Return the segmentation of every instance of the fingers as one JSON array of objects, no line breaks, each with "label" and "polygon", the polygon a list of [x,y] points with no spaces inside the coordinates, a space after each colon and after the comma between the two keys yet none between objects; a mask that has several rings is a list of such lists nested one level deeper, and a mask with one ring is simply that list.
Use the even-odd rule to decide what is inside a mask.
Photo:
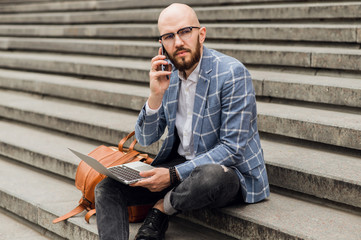
[{"label": "fingers", "polygon": [[141,172],[140,175],[145,178],[129,186],[136,187],[142,187],[146,188],[151,191],[154,192],[160,191],[164,189],[170,185],[169,174],[169,170],[166,168],[155,168],[155,169],[148,171]]},{"label": "fingers", "polygon": [[144,178],[150,177],[154,175],[156,174],[154,173],[156,173],[154,169],[147,171],[143,171],[138,174],[142,177],[146,177]]},{"label": "fingers", "polygon": [[154,190],[151,188],[155,188],[157,187],[153,184],[153,180],[149,178],[140,180],[137,182],[130,185],[132,187],[143,187],[149,189],[150,191]]},{"label": "fingers", "polygon": [[169,81],[169,78],[163,78],[171,75],[171,72],[165,71],[154,71],[156,72],[151,72],[150,74],[150,78],[153,79],[161,80],[165,79],[165,80]]},{"label": "fingers", "polygon": [[151,71],[160,71],[161,69],[161,65],[168,66],[169,64],[166,60],[165,61],[166,57],[162,55],[157,55],[159,56],[154,57],[151,62]]},{"label": "fingers", "polygon": [[144,171],[139,173],[140,176],[146,178],[146,179],[139,180],[139,181],[131,185],[132,186],[140,186],[144,187],[149,184],[150,184],[149,178],[154,175],[155,175],[155,171],[154,170],[150,170],[148,171]]},{"label": "fingers", "polygon": [[151,71],[158,71],[162,70],[160,66],[163,65],[165,66],[165,70],[169,71],[173,70],[172,69],[169,63],[170,62],[165,61],[166,57],[166,56],[162,54],[162,50],[161,46],[158,50],[158,55],[152,58],[151,62],[152,68],[151,66]]}]

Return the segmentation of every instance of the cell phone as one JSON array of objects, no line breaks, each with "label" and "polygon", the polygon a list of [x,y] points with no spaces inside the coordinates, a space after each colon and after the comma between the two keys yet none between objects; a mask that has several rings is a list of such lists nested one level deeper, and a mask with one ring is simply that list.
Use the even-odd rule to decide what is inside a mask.
[{"label": "cell phone", "polygon": [[[163,44],[162,43],[161,54],[166,56],[167,58],[166,51]],[[165,67],[162,63],[161,68],[162,69],[160,70],[165,71]],[[165,59],[166,61],[168,60],[166,59]]]},{"label": "cell phone", "polygon": [[[161,54],[166,56],[166,59],[165,59],[169,64],[169,59],[168,61],[167,56],[168,58],[167,53],[165,49],[163,43],[161,49]],[[165,71],[166,69],[166,68],[162,63],[161,65],[161,71]],[[166,78],[169,80],[169,76],[167,74]]]}]

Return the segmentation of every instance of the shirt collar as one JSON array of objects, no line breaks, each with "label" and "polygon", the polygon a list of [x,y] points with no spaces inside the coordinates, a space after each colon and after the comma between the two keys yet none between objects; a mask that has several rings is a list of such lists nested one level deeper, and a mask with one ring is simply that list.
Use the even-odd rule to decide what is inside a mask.
[{"label": "shirt collar", "polygon": [[202,58],[204,56],[201,56],[201,57],[196,68],[193,71],[188,77],[187,79],[184,79],[178,71],[178,77],[183,81],[189,80],[195,83],[197,83],[199,79],[199,75],[200,69]]}]

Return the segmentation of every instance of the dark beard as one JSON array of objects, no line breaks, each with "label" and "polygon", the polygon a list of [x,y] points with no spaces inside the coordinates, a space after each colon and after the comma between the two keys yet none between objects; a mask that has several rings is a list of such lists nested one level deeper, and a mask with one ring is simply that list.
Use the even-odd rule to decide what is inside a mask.
[{"label": "dark beard", "polygon": [[175,60],[175,58],[174,56],[180,51],[187,51],[191,53],[192,53],[190,49],[182,48],[178,48],[173,55],[169,55],[169,58],[172,63],[175,67],[177,69],[181,72],[183,72],[184,77],[185,75],[185,71],[190,69],[196,64],[199,62],[201,56],[200,55],[200,44],[198,39],[196,49],[194,53],[191,57],[191,60],[188,62],[185,61],[185,58],[181,58],[179,62]]}]

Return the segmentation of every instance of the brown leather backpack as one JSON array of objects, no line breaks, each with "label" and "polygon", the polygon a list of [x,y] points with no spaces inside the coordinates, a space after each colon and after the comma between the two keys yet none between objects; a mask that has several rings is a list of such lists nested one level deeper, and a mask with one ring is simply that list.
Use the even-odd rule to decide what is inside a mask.
[{"label": "brown leather backpack", "polygon": [[[82,191],[83,195],[79,202],[79,205],[74,209],[68,213],[60,217],[53,220],[53,223],[57,223],[76,215],[86,210],[88,211],[84,219],[89,223],[90,217],[96,213],[95,206],[95,200],[94,191],[97,184],[106,177],[106,176],[99,173],[92,168],[83,161],[81,161],[78,166],[75,180],[75,184],[78,189]],[[142,161],[149,164],[154,160],[146,154],[142,154],[134,150],[134,147],[137,142],[135,139],[128,148],[124,148],[123,146],[126,141],[134,135],[134,131],[119,142],[118,147],[109,147],[102,145],[98,147],[88,154],[90,156],[97,160],[106,167],[114,166],[130,162],[138,161]],[[129,222],[138,222],[144,220],[149,210],[153,206],[149,205],[144,205],[140,206],[132,206],[128,207],[129,217]]]}]

